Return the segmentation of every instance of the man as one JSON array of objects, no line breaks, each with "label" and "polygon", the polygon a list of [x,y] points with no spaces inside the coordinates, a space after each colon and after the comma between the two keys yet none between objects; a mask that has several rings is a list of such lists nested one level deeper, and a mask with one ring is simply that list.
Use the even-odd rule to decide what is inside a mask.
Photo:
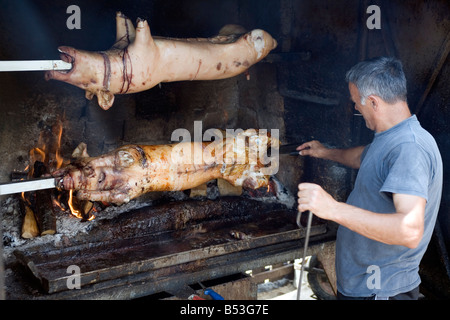
[{"label": "man", "polygon": [[298,208],[301,212],[308,210],[321,218],[336,221],[339,225],[336,243],[336,267],[338,299],[418,299],[420,279],[418,272],[420,262],[431,238],[438,212],[442,189],[442,160],[434,138],[421,127],[415,115],[411,115],[406,98],[406,81],[401,62],[392,58],[382,57],[358,63],[346,75],[352,102],[364,118],[367,127],[376,132],[373,141],[368,146],[348,149],[335,149],[327,148],[317,141],[307,142],[297,148],[301,155],[333,160],[359,170],[354,187],[346,203],[339,203],[318,185],[307,183],[299,183]]}]

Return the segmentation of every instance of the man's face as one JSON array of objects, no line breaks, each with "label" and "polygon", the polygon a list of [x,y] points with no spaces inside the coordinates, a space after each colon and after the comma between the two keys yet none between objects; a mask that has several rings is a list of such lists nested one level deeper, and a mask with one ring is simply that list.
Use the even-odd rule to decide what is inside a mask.
[{"label": "man's face", "polygon": [[373,120],[373,111],[374,111],[371,105],[370,99],[366,99],[365,103],[363,106],[361,103],[361,97],[357,88],[353,83],[349,83],[349,89],[351,97],[351,100],[354,102],[355,106],[355,110],[359,111],[362,115],[366,122],[366,126],[371,130],[375,129],[374,121]]}]

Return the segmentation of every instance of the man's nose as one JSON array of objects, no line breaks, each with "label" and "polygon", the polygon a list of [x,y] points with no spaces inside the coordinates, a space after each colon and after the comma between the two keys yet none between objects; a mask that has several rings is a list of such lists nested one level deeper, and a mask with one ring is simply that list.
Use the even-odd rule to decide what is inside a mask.
[{"label": "man's nose", "polygon": [[354,105],[354,108],[356,112],[355,111],[354,115],[361,116],[362,116],[362,115],[358,108],[356,102]]}]

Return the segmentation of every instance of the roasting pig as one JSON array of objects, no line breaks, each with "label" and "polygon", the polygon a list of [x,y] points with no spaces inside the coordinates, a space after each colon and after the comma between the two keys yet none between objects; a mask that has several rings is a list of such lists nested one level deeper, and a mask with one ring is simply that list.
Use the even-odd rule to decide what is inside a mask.
[{"label": "roasting pig", "polygon": [[107,111],[113,104],[115,94],[122,94],[140,92],[151,88],[162,82],[167,82],[189,80],[208,80],[223,79],[235,76],[246,71],[249,67],[262,59],[273,49],[277,46],[277,42],[267,32],[257,29],[237,37],[226,31],[221,35],[211,38],[179,39],[155,37],[151,35],[147,21],[138,18],[136,29],[126,16],[118,12],[116,18],[116,41],[110,50],[99,52],[90,52],[63,46],[58,48],[61,54],[61,59],[72,64],[72,69],[68,71],[48,71],[45,76],[47,80],[54,79],[66,82],[86,90],[86,98],[91,99],[96,95],[100,106]]},{"label": "roasting pig", "polygon": [[224,179],[236,186],[241,186],[254,189],[268,185],[270,176],[267,170],[267,161],[260,157],[267,155],[267,149],[272,146],[278,146],[278,140],[268,135],[260,135],[254,130],[246,130],[233,137],[211,142],[181,142],[176,144],[160,145],[126,145],[101,156],[81,158],[52,174],[59,179],[58,188],[76,190],[78,199],[97,201],[103,201],[118,204],[125,203],[145,193],[155,191],[175,191],[191,189],[213,179]]}]

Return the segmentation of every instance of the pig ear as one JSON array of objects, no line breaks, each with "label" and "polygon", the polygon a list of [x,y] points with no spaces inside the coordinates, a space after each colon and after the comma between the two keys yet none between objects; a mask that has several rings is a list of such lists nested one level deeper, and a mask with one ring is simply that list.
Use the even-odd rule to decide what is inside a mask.
[{"label": "pig ear", "polygon": [[113,105],[114,99],[114,94],[109,91],[103,90],[99,90],[97,93],[98,104],[102,109],[107,110]]}]

